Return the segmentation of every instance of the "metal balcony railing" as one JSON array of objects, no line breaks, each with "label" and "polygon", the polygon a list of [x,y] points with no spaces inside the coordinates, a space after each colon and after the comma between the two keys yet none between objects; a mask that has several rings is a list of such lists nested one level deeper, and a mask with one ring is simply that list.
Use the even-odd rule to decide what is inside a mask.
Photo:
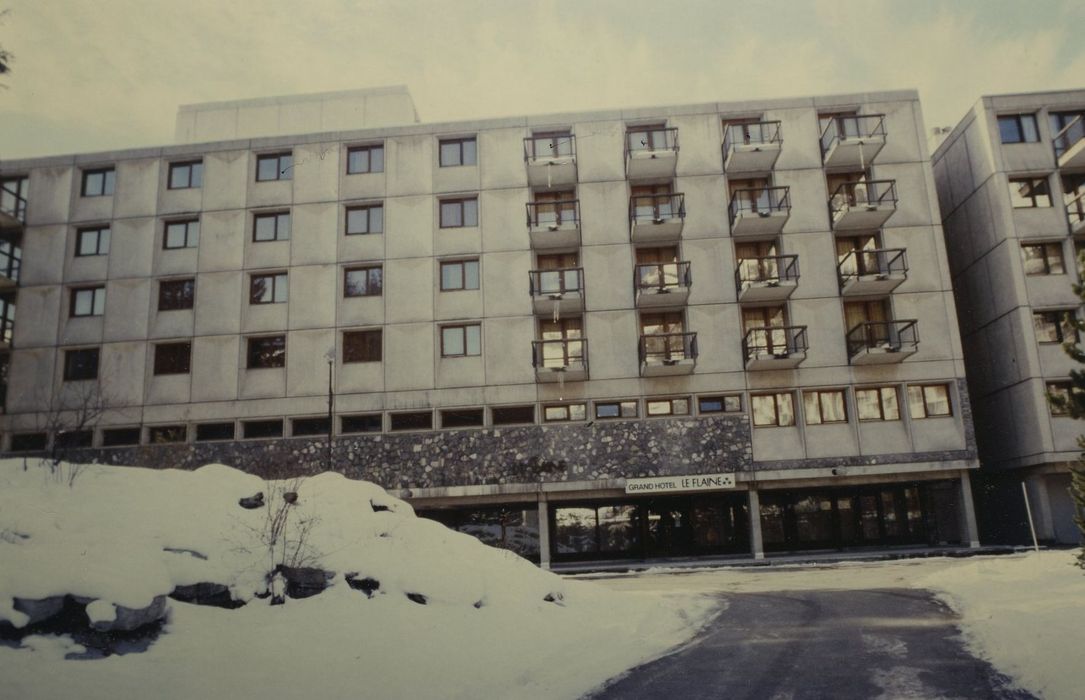
[{"label": "metal balcony railing", "polygon": [[1071,227],[1075,229],[1085,221],[1085,192],[1083,192],[1067,203],[1066,208],[1067,216]]},{"label": "metal balcony railing", "polygon": [[797,283],[799,278],[798,255],[767,256],[755,258],[739,258],[735,273],[736,289],[740,291],[746,286],[753,283],[780,284],[785,282],[790,283]]},{"label": "metal balcony railing", "polygon": [[0,298],[0,344],[10,347],[13,338],[13,334],[15,317],[15,305],[12,297],[8,296]]},{"label": "metal balcony railing", "polygon": [[527,225],[530,229],[545,228],[549,227],[555,229],[568,225],[579,225],[579,200],[564,200],[560,201],[533,202],[526,204],[527,220]]},{"label": "metal balcony railing", "polygon": [[901,248],[893,249],[874,249],[852,250],[843,257],[838,264],[838,275],[841,286],[854,279],[868,275],[905,275],[908,270],[906,254],[906,250]]},{"label": "metal balcony railing", "polygon": [[659,127],[657,128],[635,128],[627,129],[626,136],[626,156],[638,152],[665,151],[669,150],[675,152],[679,151],[678,138],[678,129],[674,127]]},{"label": "metal balcony railing", "polygon": [[563,295],[573,293],[580,293],[583,288],[583,268],[567,268],[540,270],[533,270],[529,272],[529,287],[531,296]]},{"label": "metal balcony railing", "polygon": [[1060,158],[1064,154],[1085,137],[1085,115],[1078,115],[1059,131],[1053,138],[1053,142],[1056,159]]},{"label": "metal balcony railing", "polygon": [[572,134],[554,134],[528,137],[524,139],[524,160],[530,162],[538,160],[565,159],[575,158],[576,153],[575,138]]},{"label": "metal balcony railing", "polygon": [[694,360],[698,357],[697,336],[696,332],[683,332],[679,333],[655,334],[640,335],[639,352],[640,362],[674,363],[684,360]]},{"label": "metal balcony railing", "polygon": [[0,277],[5,277],[18,284],[21,266],[21,247],[12,241],[0,240]]},{"label": "metal balcony railing", "polygon": [[854,357],[865,350],[880,349],[891,351],[898,351],[904,348],[917,346],[918,342],[917,320],[895,320],[885,321],[863,322],[848,331],[846,337],[849,359]]},{"label": "metal balcony railing", "polygon": [[895,180],[865,180],[861,181],[841,183],[832,194],[829,201],[830,216],[834,220],[837,215],[849,209],[860,207],[866,207],[879,208],[883,206],[896,207],[898,200],[895,184]]},{"label": "metal balcony railing", "polygon": [[743,354],[747,361],[762,356],[772,356],[784,358],[797,353],[804,353],[809,349],[806,334],[807,326],[765,326],[748,329],[743,340]]},{"label": "metal balcony railing", "polygon": [[777,187],[751,188],[736,189],[732,194],[728,209],[732,225],[738,216],[747,215],[769,216],[775,213],[788,213],[791,207],[790,200],[790,188],[785,186]]},{"label": "metal balcony railing", "polygon": [[13,179],[5,182],[0,183],[0,211],[12,217],[21,223],[25,224],[26,220],[27,199],[20,195]]},{"label": "metal balcony railing", "polygon": [[691,265],[687,260],[682,262],[660,263],[644,263],[635,265],[633,281],[634,293],[647,291],[664,292],[691,287]]},{"label": "metal balcony railing", "polygon": [[558,340],[542,340],[532,341],[532,364],[534,368],[556,369],[560,370],[581,364],[586,371],[588,362],[587,339],[560,339]]},{"label": "metal balcony railing", "polygon": [[647,195],[635,195],[630,198],[630,208],[629,213],[631,222],[642,224],[653,223],[659,223],[677,218],[685,219],[684,193],[671,193],[669,194]]},{"label": "metal balcony railing", "polygon": [[832,117],[821,134],[821,149],[823,157],[830,150],[835,143],[842,140],[880,138],[885,138],[884,114],[873,114],[871,115],[844,115]]},{"label": "metal balcony railing", "polygon": [[753,123],[728,125],[725,130],[723,149],[724,158],[734,148],[741,145],[752,146],[778,144],[782,143],[780,132],[781,121],[769,121]]}]

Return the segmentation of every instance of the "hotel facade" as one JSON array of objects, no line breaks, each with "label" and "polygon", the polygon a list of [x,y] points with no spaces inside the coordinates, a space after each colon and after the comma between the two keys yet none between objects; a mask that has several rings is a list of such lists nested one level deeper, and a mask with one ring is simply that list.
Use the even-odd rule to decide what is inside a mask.
[{"label": "hotel facade", "polygon": [[815,549],[978,544],[969,477],[978,464],[950,275],[918,97],[911,91],[506,118],[442,124],[420,124],[404,88],[182,107],[174,146],[2,162],[3,364],[6,379],[1,448],[13,455],[58,451],[70,459],[187,469],[215,460],[270,477],[333,470],[375,482],[410,501],[420,513],[547,565],[588,560],[767,554]]}]

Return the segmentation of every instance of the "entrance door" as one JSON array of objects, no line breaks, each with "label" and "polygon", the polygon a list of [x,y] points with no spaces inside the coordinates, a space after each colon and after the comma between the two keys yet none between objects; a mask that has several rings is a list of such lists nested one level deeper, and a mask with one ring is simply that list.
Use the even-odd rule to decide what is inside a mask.
[{"label": "entrance door", "polygon": [[689,499],[661,499],[648,502],[645,508],[645,557],[679,556],[689,553],[692,541],[692,522],[690,516]]}]

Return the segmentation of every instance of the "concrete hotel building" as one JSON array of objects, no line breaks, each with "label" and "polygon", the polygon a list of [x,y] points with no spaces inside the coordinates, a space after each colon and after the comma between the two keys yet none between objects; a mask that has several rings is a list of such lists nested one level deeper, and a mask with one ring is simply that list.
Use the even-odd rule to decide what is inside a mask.
[{"label": "concrete hotel building", "polygon": [[1069,467],[1080,451],[1075,442],[1083,424],[1050,409],[1045,394],[1068,391],[1070,370],[1081,368],[1066,355],[1061,344],[1074,339],[1075,330],[1063,321],[1067,314],[1080,314],[1080,301],[1071,288],[1082,276],[1074,262],[1085,236],[1085,90],[982,97],[933,154],[933,163],[961,325],[970,392],[976,403],[976,422],[983,480],[976,494],[981,507],[984,539],[1023,542],[1029,539],[1021,482],[1026,483],[1039,539],[1076,544],[1080,537],[1073,520]]},{"label": "concrete hotel building", "polygon": [[917,94],[911,91],[421,124],[403,88],[182,107],[176,146],[3,162],[7,397],[1,424],[4,451],[20,454],[60,445],[70,457],[133,464],[192,466],[219,460],[268,476],[333,469],[381,483],[430,516],[548,565],[578,560],[766,553],[807,549],[977,543],[968,472],[978,466],[948,267]]}]

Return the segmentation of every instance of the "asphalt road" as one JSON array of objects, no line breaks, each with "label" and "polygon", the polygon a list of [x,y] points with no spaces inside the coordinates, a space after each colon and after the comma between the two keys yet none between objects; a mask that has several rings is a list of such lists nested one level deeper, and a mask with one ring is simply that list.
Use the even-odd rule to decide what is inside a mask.
[{"label": "asphalt road", "polygon": [[1029,693],[1011,688],[1009,681],[987,663],[970,656],[959,641],[953,613],[925,591],[912,589],[876,589],[847,591],[797,591],[723,595],[729,607],[699,638],[675,653],[636,668],[588,697],[595,699],[663,699],[792,700],[822,698],[1013,698],[1034,698]]}]

